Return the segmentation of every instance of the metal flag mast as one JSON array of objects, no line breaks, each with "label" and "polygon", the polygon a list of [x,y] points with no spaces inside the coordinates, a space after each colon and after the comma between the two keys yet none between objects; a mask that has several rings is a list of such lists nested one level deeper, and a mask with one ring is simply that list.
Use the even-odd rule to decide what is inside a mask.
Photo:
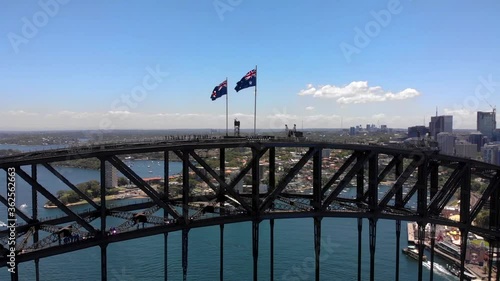
[{"label": "metal flag mast", "polygon": [[255,71],[255,89],[254,106],[254,135],[256,135],[256,108],[257,92],[257,66],[256,64]]},{"label": "metal flag mast", "polygon": [[228,136],[228,99],[229,91],[227,91],[228,82],[228,78],[226,76],[226,136]]}]

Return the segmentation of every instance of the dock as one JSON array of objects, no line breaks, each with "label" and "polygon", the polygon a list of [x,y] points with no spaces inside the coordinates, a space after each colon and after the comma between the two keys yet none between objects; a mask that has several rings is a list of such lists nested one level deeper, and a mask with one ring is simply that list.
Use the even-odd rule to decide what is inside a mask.
[{"label": "dock", "polygon": [[[474,275],[483,280],[487,280],[488,274],[484,272],[483,268],[477,265],[471,264],[465,264],[465,271]],[[407,222],[407,235],[408,243],[418,244],[418,229],[414,222]],[[434,247],[435,254],[446,260],[450,263],[460,265],[460,260],[442,251],[436,247]],[[426,248],[430,250],[430,242],[427,238],[424,243]],[[492,279],[496,281],[496,273],[494,269],[492,272]]]}]

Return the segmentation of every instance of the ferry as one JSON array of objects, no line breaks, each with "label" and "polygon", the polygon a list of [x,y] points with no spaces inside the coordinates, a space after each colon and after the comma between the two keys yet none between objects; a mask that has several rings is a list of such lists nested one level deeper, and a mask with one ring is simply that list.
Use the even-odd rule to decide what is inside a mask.
[{"label": "ferry", "polygon": [[[412,258],[418,261],[419,257],[419,255],[418,251],[415,246],[410,245],[406,248],[402,249],[403,253]],[[422,258],[423,261],[427,261],[427,258],[424,254]]]},{"label": "ferry", "polygon": [[20,205],[20,208],[27,208],[28,205],[27,204],[24,204]]},{"label": "ferry", "polygon": [[[447,264],[446,268],[447,268],[450,273],[457,277],[460,277],[460,270],[458,266],[453,264]],[[477,280],[477,277],[474,275],[466,271],[464,271],[464,280],[471,281]]]},{"label": "ferry", "polygon": [[443,241],[436,244],[436,247],[443,252],[450,256],[455,258],[460,259],[460,254],[461,252],[460,247],[457,246],[449,242],[447,242]]}]

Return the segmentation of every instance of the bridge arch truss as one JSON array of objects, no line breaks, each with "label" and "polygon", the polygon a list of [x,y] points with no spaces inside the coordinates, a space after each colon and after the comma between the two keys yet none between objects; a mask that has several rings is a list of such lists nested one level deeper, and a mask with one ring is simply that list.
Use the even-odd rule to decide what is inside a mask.
[{"label": "bridge arch truss", "polygon": [[[358,280],[361,280],[361,235],[364,219],[368,220],[370,264],[370,279],[374,281],[377,221],[381,219],[394,220],[397,240],[395,280],[399,280],[399,258],[401,221],[415,222],[417,226],[417,244],[419,265],[418,280],[423,278],[423,254],[426,241],[431,250],[431,264],[433,266],[436,224],[459,228],[461,235],[460,269],[462,279],[465,271],[468,233],[474,233],[483,237],[490,243],[489,256],[497,255],[500,238],[500,167],[472,160],[442,155],[433,150],[419,149],[410,150],[380,146],[311,142],[298,142],[260,139],[196,140],[188,141],[162,141],[139,143],[105,144],[20,154],[0,159],[0,169],[15,168],[18,176],[31,186],[33,211],[30,215],[16,208],[17,217],[23,222],[16,227],[17,247],[17,263],[35,261],[37,277],[39,259],[50,256],[97,246],[101,248],[101,279],[107,280],[107,244],[147,236],[163,234],[165,241],[165,276],[167,276],[167,246],[168,232],[182,231],[182,275],[187,276],[188,262],[189,230],[193,228],[220,225],[220,279],[223,280],[224,256],[224,224],[251,221],[253,268],[253,279],[257,280],[259,249],[259,225],[265,220],[269,221],[271,234],[270,280],[274,279],[274,219],[309,218],[314,219],[315,281],[320,279],[320,262],[322,219],[330,217],[348,217],[358,219]],[[56,161],[95,158],[100,160],[100,200],[94,200],[79,189],[53,167]],[[111,166],[122,174],[148,197],[148,202],[113,207],[106,205],[106,172]],[[76,214],[37,180],[37,171],[41,165],[78,194],[90,207],[89,211]],[[123,157],[140,153],[163,153],[164,180],[160,187],[154,187],[127,165]],[[37,195],[44,196],[64,213],[62,217],[45,219],[38,218]],[[182,162],[182,171],[175,190],[169,179],[169,165],[172,158]],[[8,230],[0,231],[0,266],[7,266],[7,247]],[[451,220],[443,214],[451,199],[459,202],[459,221]],[[228,158],[239,160],[239,167],[231,173],[227,173]],[[106,217],[123,218],[124,223],[117,225],[106,225]],[[425,226],[431,224],[430,240],[425,239]],[[474,189],[475,182],[482,182],[485,187],[479,192]],[[355,190],[355,196],[344,196],[347,189]],[[479,213],[487,217],[486,222],[478,223]],[[8,200],[0,195],[0,202],[8,207]],[[202,194],[196,186],[201,184],[205,187]],[[13,281],[18,279],[18,273],[11,275]],[[493,265],[490,257],[490,280]],[[380,193],[381,185],[388,187]],[[101,221],[97,227],[93,220]],[[243,189],[242,182],[248,183]]]}]

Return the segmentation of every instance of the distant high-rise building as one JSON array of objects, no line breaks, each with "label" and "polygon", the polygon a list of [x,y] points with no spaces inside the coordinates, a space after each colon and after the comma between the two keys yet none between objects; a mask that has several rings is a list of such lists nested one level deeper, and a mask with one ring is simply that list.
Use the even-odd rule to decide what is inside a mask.
[{"label": "distant high-rise building", "polygon": [[455,149],[455,139],[456,137],[450,133],[447,132],[437,133],[437,139],[439,150],[440,148],[440,153],[450,155],[454,155]]},{"label": "distant high-rise building", "polygon": [[117,186],[118,184],[117,170],[116,169],[112,164],[106,161],[105,164],[105,187],[108,188],[112,188]]},{"label": "distant high-rise building", "polygon": [[423,126],[414,126],[408,128],[408,138],[420,137],[421,138],[425,137],[429,132],[429,130],[427,127]]},{"label": "distant high-rise building", "polygon": [[479,132],[474,132],[469,135],[469,142],[476,145],[477,147],[477,152],[481,151],[481,149],[484,144],[483,135]]},{"label": "distant high-rise building", "polygon": [[381,131],[381,132],[385,133],[389,131],[388,130],[387,125],[381,125],[380,129]]},{"label": "distant high-rise building", "polygon": [[489,163],[493,164],[498,165],[500,164],[500,159],[499,155],[500,143],[496,143],[486,144],[482,149],[483,161]]},{"label": "distant high-rise building", "polygon": [[493,109],[493,112],[482,112],[478,111],[477,114],[477,130],[481,132],[482,134],[488,138],[488,141],[493,141],[493,133],[496,128],[496,111],[497,110]]},{"label": "distant high-rise building", "polygon": [[350,136],[356,135],[356,128],[355,127],[351,127],[350,126],[349,135],[352,135]]},{"label": "distant high-rise building", "polygon": [[493,136],[492,141],[500,141],[500,129],[495,129],[493,132]]},{"label": "distant high-rise building", "polygon": [[429,130],[432,137],[436,140],[437,140],[437,135],[440,133],[444,132],[449,133],[453,133],[453,116],[448,115],[445,115],[441,116],[433,116],[431,117],[431,121],[429,124]]},{"label": "distant high-rise building", "polygon": [[455,152],[456,156],[469,158],[473,158],[472,159],[476,157],[478,152],[477,149],[477,145],[467,142],[461,142],[455,144]]}]

